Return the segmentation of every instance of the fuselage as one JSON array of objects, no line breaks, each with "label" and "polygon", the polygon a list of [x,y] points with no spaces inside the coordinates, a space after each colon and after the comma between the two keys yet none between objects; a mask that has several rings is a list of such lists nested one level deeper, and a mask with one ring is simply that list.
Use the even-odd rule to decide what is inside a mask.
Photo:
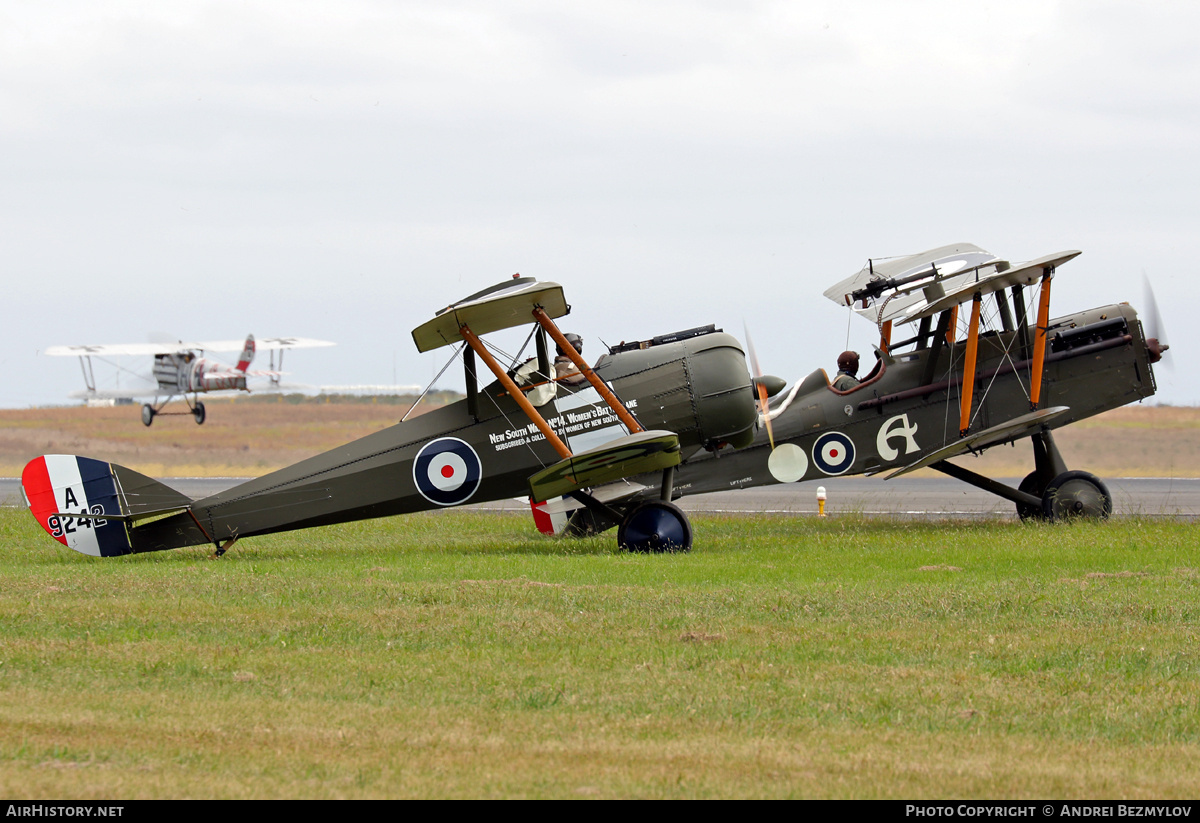
[{"label": "fuselage", "polygon": [[160,393],[174,395],[229,390],[247,390],[247,376],[245,372],[212,360],[197,357],[192,351],[155,355],[153,372]]}]

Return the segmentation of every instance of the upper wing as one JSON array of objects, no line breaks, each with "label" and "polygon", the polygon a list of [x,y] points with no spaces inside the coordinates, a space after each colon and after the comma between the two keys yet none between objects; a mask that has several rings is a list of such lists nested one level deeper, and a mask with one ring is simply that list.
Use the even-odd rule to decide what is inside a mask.
[{"label": "upper wing", "polygon": [[1080,251],[1064,251],[1015,265],[971,244],[962,243],[939,248],[913,255],[870,263],[863,270],[826,290],[823,295],[839,305],[849,306],[874,323],[912,321],[944,311],[968,300],[977,292],[984,294],[1017,285],[1031,285],[1037,282],[1045,271],[1050,271],[1079,255]]},{"label": "upper wing", "polygon": [[[292,337],[275,337],[256,340],[256,346],[258,350],[266,350],[319,347],[327,347],[337,345],[333,342],[308,338]],[[240,350],[244,342],[236,342],[235,348]],[[219,350],[211,346],[215,350]]]},{"label": "upper wing", "polygon": [[[822,294],[839,305],[853,307],[856,312],[876,323],[906,316],[906,311],[929,302],[924,287],[932,287],[940,292],[939,296],[969,280],[982,268],[1006,264],[995,255],[969,243],[958,243],[911,255],[879,261],[872,260],[858,273],[837,283]],[[858,295],[873,288],[875,292],[865,298]]]},{"label": "upper wing", "polygon": [[[241,352],[245,344],[245,339],[216,341],[184,341],[161,343],[127,344],[103,344],[56,346],[48,347],[44,353],[53,356],[149,356],[190,351]],[[265,350],[332,346],[337,344],[332,342],[307,338],[291,337],[275,337],[256,341],[257,350]]]},{"label": "upper wing", "polygon": [[533,322],[532,310],[539,306],[551,319],[567,315],[570,310],[559,284],[551,282],[539,282],[532,278],[517,278],[481,291],[439,311],[435,317],[413,330],[412,335],[419,353],[461,341],[460,327],[466,325],[478,335]]},{"label": "upper wing", "polygon": [[914,320],[944,311],[969,300],[975,292],[988,294],[1017,285],[1028,286],[1038,282],[1046,270],[1051,271],[1081,254],[1077,249],[1048,255],[1007,268],[999,267],[989,273],[982,273],[976,278],[958,282],[953,290],[947,289],[945,296],[906,308],[906,320]]},{"label": "upper wing", "polygon": [[[308,338],[292,337],[274,337],[255,340],[255,347],[257,351],[285,349],[335,346],[333,342]],[[182,343],[168,351],[177,351],[190,349],[219,352],[234,351],[241,352],[246,344],[245,339],[186,343]]]},{"label": "upper wing", "polygon": [[[175,353],[201,347],[201,344],[180,342],[173,343],[118,344],[112,345],[73,345],[48,347],[43,353],[53,356],[88,356],[92,355],[103,356],[148,356]],[[243,343],[237,343],[239,350]]]}]

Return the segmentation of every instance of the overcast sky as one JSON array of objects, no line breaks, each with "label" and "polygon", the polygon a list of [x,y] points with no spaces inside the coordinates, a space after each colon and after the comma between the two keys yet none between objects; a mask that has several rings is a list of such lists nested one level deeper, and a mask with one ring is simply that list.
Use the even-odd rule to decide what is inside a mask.
[{"label": "overcast sky", "polygon": [[1200,295],[1190,251],[1200,212],[1200,4],[1179,2],[752,2],[588,2],[224,2],[10,1],[0,7],[0,231],[4,285],[0,346],[0,407],[61,403],[83,384],[76,360],[38,355],[51,344],[148,342],[153,335],[205,340],[288,334],[333,340],[338,347],[288,354],[290,380],[311,384],[428,383],[449,350],[417,355],[409,332],[446,304],[517,273],[562,283],[574,312],[561,325],[584,336],[589,360],[609,344],[714,322],[741,338],[748,323],[764,370],[792,380],[833,362],[845,345],[868,352],[876,330],[821,297],[822,290],[876,259],[965,240],[1015,262],[1070,248],[1084,251],[1055,278],[1053,309],[1059,314],[1112,302],[1144,306],[1143,273],[1154,283],[1175,367],[1158,369],[1159,403],[1200,404],[1188,310]]}]

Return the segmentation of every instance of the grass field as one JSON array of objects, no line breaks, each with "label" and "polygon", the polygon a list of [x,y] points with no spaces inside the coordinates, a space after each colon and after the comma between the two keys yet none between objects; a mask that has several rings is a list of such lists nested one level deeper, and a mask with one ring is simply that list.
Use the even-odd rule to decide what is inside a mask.
[{"label": "grass field", "polygon": [[7,798],[362,798],[401,797],[632,798],[1194,798],[1200,794],[1200,566],[1196,525],[1135,520],[1061,526],[779,517],[694,517],[697,549],[687,555],[637,556],[615,553],[610,536],[567,542],[538,537],[522,515],[440,512],[243,541],[219,561],[199,549],[111,560],[91,559],[57,547],[22,510],[0,510],[0,792]]}]

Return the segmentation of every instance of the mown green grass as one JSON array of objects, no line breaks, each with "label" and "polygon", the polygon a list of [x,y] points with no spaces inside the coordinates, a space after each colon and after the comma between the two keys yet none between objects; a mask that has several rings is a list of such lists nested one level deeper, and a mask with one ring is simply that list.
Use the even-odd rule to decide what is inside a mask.
[{"label": "mown green grass", "polygon": [[0,510],[0,790],[6,798],[273,797],[565,797],[1192,798],[1200,786],[1200,574],[1196,525],[1144,520],[1050,527],[1008,523],[931,523],[853,518],[695,517],[696,549],[685,555],[641,556],[616,553],[611,534],[576,542],[541,538],[524,516],[442,512],[243,541],[218,561],[200,549],[108,560],[89,559],[55,545],[23,511]]}]

